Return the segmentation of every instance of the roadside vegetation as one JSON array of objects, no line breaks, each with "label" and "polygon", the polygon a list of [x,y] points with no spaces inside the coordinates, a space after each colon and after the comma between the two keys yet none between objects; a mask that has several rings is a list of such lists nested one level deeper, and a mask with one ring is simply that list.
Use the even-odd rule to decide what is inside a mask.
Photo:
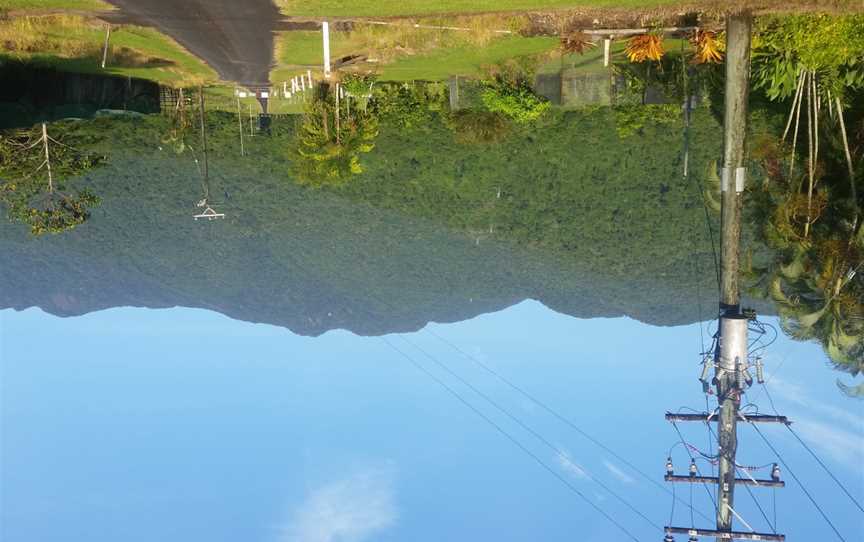
[{"label": "roadside vegetation", "polygon": [[[377,17],[464,13],[498,12],[528,10],[557,10],[569,8],[586,10],[602,8],[625,10],[650,10],[656,8],[668,8],[672,10],[681,8],[715,10],[721,7],[715,2],[689,2],[678,0],[442,0],[431,2],[424,0],[381,0],[373,3],[363,0],[275,0],[285,15],[303,17]],[[860,0],[739,0],[724,3],[722,8],[749,7],[754,9],[777,10],[800,9],[841,11],[850,9],[861,10]]]},{"label": "roadside vegetation", "polygon": [[57,10],[94,11],[102,11],[115,9],[112,5],[102,0],[0,0],[0,10]]},{"label": "roadside vegetation", "polygon": [[[763,266],[750,266],[753,287],[776,302],[784,330],[794,339],[820,342],[834,365],[854,376],[864,371],[864,231],[861,224],[864,207],[864,16],[831,18],[818,16],[792,16],[760,20],[758,39],[754,41],[754,85],[786,112],[787,122],[782,138],[760,138],[757,154],[766,173],[766,181],[754,196],[752,205],[766,225],[761,232],[767,244],[777,252],[775,258]],[[854,389],[838,381],[841,390]]]},{"label": "roadside vegetation", "polygon": [[0,19],[0,58],[30,61],[37,65],[52,67],[60,70],[81,73],[131,76],[173,85],[196,84],[217,79],[216,73],[200,60],[188,53],[174,41],[153,29],[130,26],[112,27],[105,70],[101,66],[106,29],[105,24],[90,18],[76,15],[46,15],[42,16],[18,16]]},{"label": "roadside vegetation", "polygon": [[[452,75],[477,76],[484,65],[492,64],[518,56],[547,52],[554,49],[557,40],[552,37],[524,37],[518,33],[529,23],[524,17],[512,15],[480,15],[471,17],[458,16],[424,18],[420,29],[404,21],[382,25],[363,22],[354,23],[348,31],[331,28],[331,60],[337,63],[344,58],[349,57],[356,60],[361,68],[375,70],[386,80],[440,80]],[[298,68],[311,67],[318,70],[324,61],[321,31],[289,31],[277,36],[276,51],[277,67],[271,76],[274,81],[291,74]]]}]

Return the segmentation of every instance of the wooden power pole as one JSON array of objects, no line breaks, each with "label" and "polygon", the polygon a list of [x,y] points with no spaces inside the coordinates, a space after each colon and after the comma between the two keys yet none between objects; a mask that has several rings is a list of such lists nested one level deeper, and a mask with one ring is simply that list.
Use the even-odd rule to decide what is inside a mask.
[{"label": "wooden power pole", "polygon": [[747,365],[748,337],[748,321],[740,311],[739,268],[742,197],[746,177],[745,152],[749,90],[752,15],[748,12],[728,16],[726,23],[727,42],[724,120],[724,155],[721,188],[721,263],[720,335],[715,362],[715,380],[720,408],[718,423],[719,446],[717,522],[717,530],[730,530],[732,525],[731,511],[734,507],[735,471],[735,460],[737,449],[737,422],[741,391],[737,387],[737,373]]},{"label": "wooden power pole", "polygon": [[739,262],[743,191],[746,179],[745,158],[749,86],[752,15],[747,11],[726,16],[727,52],[726,57],[723,170],[721,179],[721,287],[719,303],[720,320],[717,347],[705,363],[715,366],[714,380],[719,405],[717,412],[683,416],[667,413],[669,421],[700,421],[704,423],[717,423],[718,447],[718,476],[701,476],[693,462],[688,476],[677,476],[672,472],[671,461],[667,468],[666,480],[670,482],[717,483],[716,529],[702,529],[670,526],[666,528],[666,541],[674,540],[672,534],[689,534],[692,541],[702,537],[714,537],[719,542],[729,540],[786,540],[782,534],[751,531],[733,531],[733,517],[743,520],[735,509],[735,484],[745,484],[766,487],[781,487],[785,484],[779,480],[779,469],[773,469],[771,479],[737,478],[737,421],[742,420],[754,423],[790,423],[782,416],[745,416],[739,412],[741,395],[752,381],[748,371],[748,333],[749,319],[740,311]]}]

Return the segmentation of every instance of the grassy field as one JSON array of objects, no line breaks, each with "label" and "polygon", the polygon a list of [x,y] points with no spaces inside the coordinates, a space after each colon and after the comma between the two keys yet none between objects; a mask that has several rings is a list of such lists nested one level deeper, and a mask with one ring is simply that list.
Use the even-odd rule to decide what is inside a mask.
[{"label": "grassy field", "polygon": [[704,1],[700,2],[676,0],[435,0],[379,0],[374,2],[366,0],[274,0],[284,14],[291,16],[316,17],[381,17],[441,14],[563,9],[568,8],[613,8],[617,10],[649,9],[663,7],[672,9],[678,6],[699,6],[702,10],[715,11],[737,6],[750,7],[758,10],[785,11],[794,9],[842,12],[850,10],[861,12],[864,6],[860,0],[736,0],[720,3]]},{"label": "grassy field", "polygon": [[[351,32],[331,32],[331,56],[333,60],[352,54],[366,55],[377,62],[364,64],[363,69],[377,71],[384,80],[441,80],[453,75],[479,75],[482,66],[496,63],[510,58],[547,52],[555,48],[557,39],[544,37],[530,38],[497,35],[487,31],[483,33],[391,27],[365,27]],[[321,34],[317,31],[295,31],[283,33],[277,37],[276,50],[277,67],[271,74],[271,81],[282,81],[302,72],[308,67],[319,70],[323,62]],[[498,21],[498,26],[506,26],[506,21]]]},{"label": "grassy field", "polygon": [[380,0],[373,2],[364,0],[275,0],[283,12],[289,15],[296,16],[382,17],[387,16],[424,15],[439,13],[467,13],[547,9],[574,7],[644,8],[657,6],[681,4],[680,0],[439,0],[435,1],[421,0]]},{"label": "grassy field", "polygon": [[111,5],[100,0],[0,0],[0,10],[5,9],[11,10],[24,9],[62,9],[88,11],[106,10],[115,9]]},{"label": "grassy field", "polygon": [[493,64],[517,57],[544,53],[552,50],[557,46],[558,40],[554,38],[540,37],[531,38],[507,37],[495,41],[483,48],[465,46],[432,52],[424,55],[403,57],[390,64],[382,67],[381,74],[383,80],[405,81],[410,80],[443,80],[453,75],[468,76],[480,75],[483,66]]},{"label": "grassy field", "polygon": [[153,29],[127,26],[112,29],[106,69],[101,68],[102,51],[105,35],[105,26],[83,17],[67,15],[17,17],[0,22],[0,56],[20,60],[31,60],[39,64],[71,72],[132,76],[169,84],[193,84],[217,80],[215,72],[172,40]]}]

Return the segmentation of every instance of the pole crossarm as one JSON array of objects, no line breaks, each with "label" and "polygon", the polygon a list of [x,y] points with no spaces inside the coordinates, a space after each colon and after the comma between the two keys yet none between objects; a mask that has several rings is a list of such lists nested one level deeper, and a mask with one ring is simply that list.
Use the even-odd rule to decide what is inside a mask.
[{"label": "pole crossarm", "polygon": [[[677,413],[667,412],[665,416],[667,421],[696,421],[700,422],[713,421],[717,421],[718,417],[715,413]],[[786,416],[754,414],[749,415],[738,412],[738,415],[743,421],[757,423],[780,423],[788,425],[792,424]]]},{"label": "pole crossarm", "polygon": [[[718,483],[718,478],[711,476],[667,475],[665,477],[665,481],[669,482],[684,483]],[[780,480],[762,479],[736,478],[734,483],[743,485],[769,487],[785,487],[785,482]]]},{"label": "pole crossarm", "polygon": [[668,526],[664,529],[666,534],[685,534],[698,537],[708,537],[725,540],[745,540],[768,541],[785,541],[785,535],[781,534],[777,534],[756,532],[726,531],[718,530]]}]

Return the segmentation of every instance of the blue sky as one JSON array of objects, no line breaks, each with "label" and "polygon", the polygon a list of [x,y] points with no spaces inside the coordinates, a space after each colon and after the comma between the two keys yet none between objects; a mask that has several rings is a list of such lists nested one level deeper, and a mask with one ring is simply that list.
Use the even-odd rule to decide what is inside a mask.
[{"label": "blue sky", "polygon": [[[669,521],[671,498],[639,474],[497,380],[441,340],[441,336],[539,398],[661,484],[665,459],[677,436],[662,414],[682,406],[705,407],[698,378],[699,326],[657,328],[623,318],[579,320],[528,301],[503,311],[411,334],[364,338],[337,330],[316,338],[297,336],[279,327],[235,321],[208,311],[180,308],[164,310],[121,308],[63,320],[35,310],[1,312],[0,408],[0,538],[5,542],[182,540],[288,542],[325,542],[479,540],[628,540],[624,535],[525,452],[391,348],[388,342],[421,364],[640,540],[661,540],[657,527]],[[795,427],[860,501],[864,499],[864,403],[841,396],[820,347],[779,338],[766,356],[771,393],[780,412],[797,421]],[[768,436],[849,541],[864,540],[864,518],[783,428],[764,428]],[[787,473],[788,487],[777,492],[778,528],[793,540],[831,540],[833,536]],[[740,430],[739,463],[762,465],[776,458],[746,426]],[[433,358],[470,383],[551,444],[551,448],[483,400],[434,362]],[[736,494],[736,508],[757,530],[768,530],[745,490]],[[682,425],[687,441],[705,450],[708,444],[704,425]],[[712,507],[701,485],[693,488],[694,507],[710,517]],[[772,491],[756,488],[757,494],[771,519]],[[675,524],[690,525],[686,505],[677,504]],[[676,447],[675,465],[684,470],[688,460],[681,446]],[[652,522],[641,519],[614,496],[627,500]],[[765,395],[751,393],[763,411],[771,411]],[[689,485],[676,487],[678,496],[689,502]]]}]

